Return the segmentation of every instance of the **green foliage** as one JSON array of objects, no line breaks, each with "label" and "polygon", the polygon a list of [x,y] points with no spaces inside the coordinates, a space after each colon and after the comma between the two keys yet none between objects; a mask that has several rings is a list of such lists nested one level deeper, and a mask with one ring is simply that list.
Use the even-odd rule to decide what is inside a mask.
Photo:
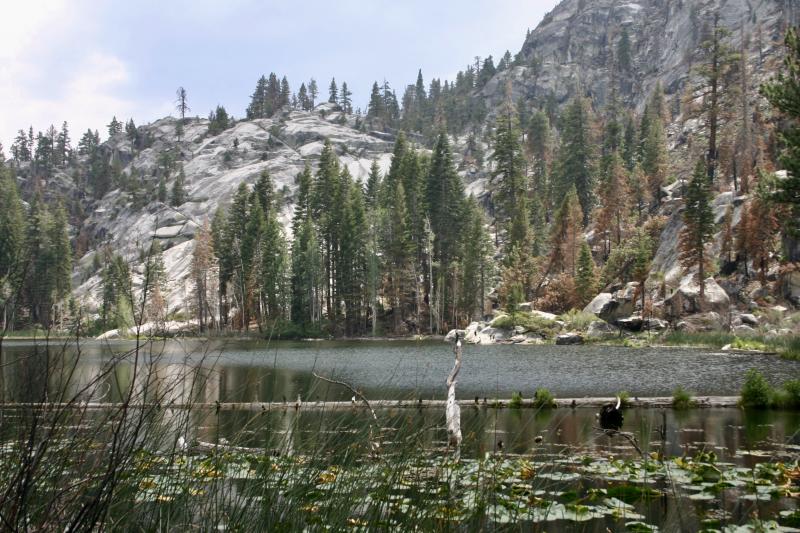
[{"label": "green foliage", "polygon": [[519,392],[513,392],[509,404],[509,408],[518,409],[522,406],[523,398],[522,394]]},{"label": "green foliage", "polygon": [[747,371],[745,380],[741,392],[741,403],[743,407],[750,408],[768,408],[772,406],[774,393],[773,389],[761,373],[755,369],[751,369]]},{"label": "green foliage", "polygon": [[185,173],[182,165],[181,164],[178,176],[175,179],[171,192],[171,206],[178,207],[182,205],[186,202],[186,196]]},{"label": "green foliage", "polygon": [[[789,207],[790,215],[783,218],[788,231],[796,237],[800,235],[800,127],[797,122],[800,117],[800,39],[797,28],[790,28],[787,32],[785,40],[786,50],[783,67],[775,77],[761,88],[762,93],[772,105],[788,119],[783,122],[786,126],[780,134],[783,146],[780,160],[789,175],[778,183],[775,199]],[[798,257],[789,257],[788,260],[798,260]]]},{"label": "green foliage", "polygon": [[679,386],[673,391],[672,405],[674,409],[683,410],[693,407],[695,403],[690,393],[681,386]]},{"label": "green foliage", "polygon": [[578,259],[577,270],[575,279],[576,293],[579,300],[579,305],[583,307],[591,301],[596,293],[597,281],[595,273],[595,266],[591,251],[587,242],[584,240],[581,245],[580,253]]},{"label": "green foliage", "polygon": [[553,395],[548,389],[544,388],[537,388],[534,394],[533,402],[533,406],[540,409],[547,408],[554,408],[558,406]]},{"label": "green foliage", "polygon": [[491,322],[491,327],[502,329],[512,329],[515,327],[520,326],[526,329],[526,331],[540,335],[547,338],[553,337],[561,327],[554,321],[534,314],[519,311],[508,315],[500,315]]},{"label": "green foliage", "polygon": [[630,407],[632,403],[631,398],[630,392],[622,390],[624,391],[619,391],[616,395],[620,400],[622,408],[626,408]]},{"label": "green foliage", "polygon": [[597,316],[595,314],[576,309],[572,309],[562,314],[558,317],[559,320],[565,323],[565,329],[572,331],[585,331],[591,323],[597,320]]},{"label": "green foliage", "polygon": [[213,136],[219,134],[232,126],[231,120],[226,110],[223,106],[219,105],[212,111],[211,111],[208,118],[209,122],[208,129],[208,133]]},{"label": "green foliage", "polygon": [[699,160],[687,189],[683,219],[684,225],[680,235],[680,261],[685,270],[697,268],[696,278],[700,288],[701,298],[704,293],[705,275],[709,267],[709,258],[705,247],[713,240],[715,228],[713,210],[711,204],[711,195],[710,186],[705,173],[705,164],[704,160]]},{"label": "green foliage", "polygon": [[592,120],[589,102],[578,95],[564,110],[561,119],[561,130],[562,142],[558,154],[552,182],[553,200],[553,205],[560,205],[572,186],[576,188],[583,214],[583,224],[587,222],[594,203],[594,189],[596,160],[591,137]]},{"label": "green foliage", "polygon": [[783,384],[782,391],[779,391],[776,395],[776,403],[779,407],[794,409],[800,409],[800,380],[795,379],[788,381]]}]

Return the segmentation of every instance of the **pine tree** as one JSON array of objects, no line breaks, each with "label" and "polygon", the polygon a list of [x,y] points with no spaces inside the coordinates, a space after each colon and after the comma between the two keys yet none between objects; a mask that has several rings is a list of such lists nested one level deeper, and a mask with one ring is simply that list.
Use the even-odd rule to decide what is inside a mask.
[{"label": "pine tree", "polygon": [[183,166],[181,164],[178,175],[175,180],[171,192],[171,206],[178,207],[182,205],[186,202],[186,196],[185,175]]},{"label": "pine tree", "polygon": [[312,220],[312,177],[310,168],[306,166],[303,172],[298,175],[298,189],[292,225],[293,240],[291,248],[291,316],[292,322],[302,327],[307,327],[319,320],[319,298],[321,287],[321,275],[322,269],[315,229]]},{"label": "pine tree", "polygon": [[629,177],[621,157],[616,151],[610,156],[607,174],[599,185],[598,190],[599,205],[596,215],[596,233],[603,238],[605,245],[603,257],[607,258],[611,251],[612,243],[619,246],[623,239],[625,223],[630,209],[630,191],[628,187]]},{"label": "pine tree", "polygon": [[266,77],[262,75],[257,82],[256,88],[251,96],[251,101],[246,110],[246,116],[249,120],[267,117],[266,116],[266,101],[267,81]]},{"label": "pine tree", "polygon": [[329,87],[329,97],[328,102],[331,103],[336,104],[339,98],[338,94],[338,90],[335,78],[332,78]]},{"label": "pine tree", "polygon": [[305,83],[302,83],[298,91],[297,97],[299,105],[302,110],[307,111],[311,109],[311,105],[307,89]]},{"label": "pine tree", "polygon": [[110,138],[115,136],[122,131],[122,123],[117,120],[115,116],[114,116],[108,126],[107,125],[108,130],[108,134]]},{"label": "pine tree", "polygon": [[343,82],[342,84],[340,97],[339,104],[342,109],[343,113],[348,114],[352,114],[353,111],[352,106],[352,92],[349,90],[346,82]]},{"label": "pine tree", "polygon": [[466,202],[465,225],[465,230],[463,238],[463,276],[460,300],[460,307],[463,318],[467,321],[482,317],[484,310],[484,302],[487,279],[489,275],[489,255],[490,245],[485,228],[485,222],[483,212],[474,197],[470,196]]},{"label": "pine tree", "polygon": [[500,181],[499,185],[498,204],[499,210],[506,226],[507,239],[506,246],[507,250],[517,247],[528,252],[531,246],[529,219],[530,214],[527,201],[528,195],[528,185],[524,170],[524,163],[521,144],[521,132],[519,128],[516,109],[511,99],[510,82],[506,89],[506,98],[502,108],[498,115],[494,136],[494,152],[492,158],[495,163],[492,178]]},{"label": "pine tree", "polygon": [[335,210],[341,207],[340,166],[338,159],[329,140],[326,140],[320,158],[319,166],[313,187],[312,208],[314,218],[317,222],[319,239],[322,247],[323,262],[325,269],[325,305],[327,317],[334,327],[338,313],[338,309],[335,304],[335,291],[334,278],[336,271],[336,256],[335,252],[339,245],[339,219]]},{"label": "pine tree", "polygon": [[64,121],[60,132],[58,135],[55,145],[56,161],[58,165],[63,167],[66,166],[70,158],[71,152],[71,144],[67,122]]},{"label": "pine tree", "polygon": [[713,239],[714,231],[714,216],[711,204],[711,198],[710,185],[705,171],[706,167],[701,159],[697,164],[691,180],[687,189],[683,218],[684,226],[680,234],[680,260],[683,268],[687,270],[697,268],[696,278],[700,287],[700,298],[704,297],[705,274],[708,267],[708,256],[706,252],[706,246]]},{"label": "pine tree", "polygon": [[374,82],[372,88],[367,113],[367,120],[374,124],[378,124],[380,129],[385,129],[385,120],[386,112],[384,99],[381,95],[377,82]]},{"label": "pine tree", "polygon": [[276,111],[280,108],[286,107],[290,105],[291,97],[291,89],[288,80],[285,75],[281,80],[280,91],[278,102],[276,107]]},{"label": "pine tree", "polygon": [[190,108],[188,105],[188,96],[187,92],[185,88],[181,86],[176,91],[176,109],[181,117],[181,122],[185,122],[185,117],[188,112],[192,110]]},{"label": "pine tree", "polygon": [[666,139],[663,112],[664,105],[663,100],[663,92],[659,83],[651,96],[645,111],[642,123],[641,140],[641,165],[648,182],[649,196],[660,206],[661,188],[666,182],[668,167]]},{"label": "pine tree", "polygon": [[0,163],[0,309],[2,313],[3,330],[13,329],[14,317],[18,302],[18,295],[23,274],[26,269],[25,239],[27,231],[24,207],[18,193],[16,184],[11,170]]},{"label": "pine tree", "polygon": [[733,205],[729,204],[727,208],[722,222],[722,226],[720,242],[720,261],[723,266],[731,262],[734,249],[733,224]]},{"label": "pine tree", "polygon": [[[454,165],[449,142],[446,133],[441,132],[436,143],[428,172],[426,193],[428,216],[434,237],[433,250],[433,261],[436,266],[434,274],[437,295],[442,310],[452,310],[455,306],[453,289],[456,285],[454,277],[455,264],[459,259],[460,236],[466,222],[465,211],[466,206],[463,185]],[[452,314],[440,316],[452,322],[456,319]]]},{"label": "pine tree", "polygon": [[365,201],[368,209],[376,208],[379,198],[379,194],[381,187],[382,180],[380,167],[377,160],[373,160],[371,164],[370,170],[367,181],[365,193]]},{"label": "pine tree", "polygon": [[311,110],[315,107],[316,101],[318,94],[318,88],[316,80],[313,78],[311,78],[308,88],[309,92]]},{"label": "pine tree", "polygon": [[709,183],[713,184],[716,176],[719,156],[718,149],[718,135],[723,81],[732,67],[738,62],[738,57],[728,43],[730,31],[719,24],[719,14],[715,12],[713,27],[710,38],[704,41],[701,45],[706,62],[697,69],[705,82],[704,103],[706,114],[706,120],[709,132],[708,147],[706,158],[706,170]]},{"label": "pine tree", "polygon": [[590,248],[585,239],[581,244],[577,265],[577,269],[575,279],[576,294],[581,308],[587,305],[595,295],[597,281],[595,271],[595,265]]},{"label": "pine tree", "polygon": [[[790,28],[786,35],[785,42],[787,51],[783,66],[783,71],[762,87],[761,91],[773,107],[789,119],[780,135],[783,147],[780,160],[787,172],[786,178],[778,181],[774,200],[788,207],[789,216],[784,218],[784,226],[788,235],[795,240],[800,238],[800,127],[797,122],[800,117],[800,39],[797,28]],[[800,261],[800,247],[784,244],[788,261]]]},{"label": "pine tree", "polygon": [[584,98],[576,97],[565,109],[562,118],[562,140],[557,160],[555,176],[552,181],[553,205],[561,205],[571,187],[575,187],[583,214],[584,222],[588,222],[588,216],[593,207],[593,198],[595,175],[595,159],[592,147],[591,132],[591,120],[589,104]]},{"label": "pine tree", "polygon": [[191,266],[191,273],[196,301],[196,310],[199,329],[201,333],[213,324],[213,314],[209,301],[209,292],[210,276],[215,266],[212,234],[209,222],[206,218],[195,235]]},{"label": "pine tree", "polygon": [[395,182],[391,191],[393,208],[388,212],[388,220],[384,242],[384,269],[387,275],[387,286],[385,294],[391,304],[393,317],[393,330],[396,334],[402,331],[401,327],[411,305],[411,292],[413,284],[412,265],[414,251],[409,230],[409,222],[405,202],[405,192],[402,181]]},{"label": "pine tree", "polygon": [[527,142],[532,161],[532,178],[531,189],[533,196],[538,198],[543,206],[549,206],[549,186],[548,182],[552,157],[550,123],[546,114],[540,110],[532,115],[528,127]]},{"label": "pine tree", "polygon": [[571,276],[575,276],[580,242],[580,237],[583,227],[582,222],[583,218],[580,202],[574,185],[566,194],[558,210],[556,211],[551,229],[551,236],[550,241],[551,251],[549,272],[554,273],[566,273]]}]

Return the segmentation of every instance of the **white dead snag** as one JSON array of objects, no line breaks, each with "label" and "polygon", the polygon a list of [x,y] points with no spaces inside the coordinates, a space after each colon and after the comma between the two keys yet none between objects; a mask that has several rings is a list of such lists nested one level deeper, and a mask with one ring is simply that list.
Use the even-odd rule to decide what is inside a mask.
[{"label": "white dead snag", "polygon": [[448,393],[446,405],[446,423],[448,435],[448,445],[454,447],[457,461],[460,456],[460,447],[462,440],[462,436],[460,422],[460,407],[456,401],[455,391],[457,380],[457,376],[461,366],[462,346],[457,334],[454,348],[455,358],[454,367],[447,378],[446,382],[448,389]]}]

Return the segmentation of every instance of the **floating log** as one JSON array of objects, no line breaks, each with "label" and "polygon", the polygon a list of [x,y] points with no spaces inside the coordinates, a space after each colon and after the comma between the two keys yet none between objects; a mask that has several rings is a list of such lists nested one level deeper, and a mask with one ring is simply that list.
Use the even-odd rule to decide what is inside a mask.
[{"label": "floating log", "polygon": [[[163,409],[213,411],[240,411],[263,412],[296,410],[305,411],[382,409],[415,409],[432,408],[444,410],[448,404],[446,400],[406,399],[402,400],[370,400],[369,406],[362,402],[340,401],[240,402],[220,403],[146,403],[129,404],[128,409]],[[75,403],[0,403],[0,410],[38,409],[113,410],[122,408],[122,403],[94,402]],[[583,398],[560,398],[555,400],[557,408],[598,408],[615,400],[615,397],[585,397]],[[740,398],[736,396],[698,396],[693,398],[693,408],[713,408],[738,407]],[[513,400],[506,399],[476,398],[475,400],[457,400],[457,405],[462,408],[509,408]],[[627,403],[627,408],[672,408],[672,397],[648,397],[631,399]],[[530,399],[525,399],[515,404],[521,408],[532,409],[540,408]]]}]

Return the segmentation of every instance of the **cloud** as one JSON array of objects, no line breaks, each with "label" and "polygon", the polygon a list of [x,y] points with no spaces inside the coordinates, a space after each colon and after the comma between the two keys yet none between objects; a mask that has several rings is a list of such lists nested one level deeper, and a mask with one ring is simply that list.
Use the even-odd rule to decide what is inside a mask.
[{"label": "cloud", "polygon": [[6,148],[10,146],[16,131],[32,125],[35,131],[44,130],[52,123],[58,128],[65,119],[69,124],[74,143],[87,128],[98,129],[103,133],[104,127],[114,115],[123,120],[129,117],[151,116],[154,110],[165,111],[164,103],[148,106],[127,95],[131,93],[130,87],[135,77],[128,64],[120,57],[104,49],[97,33],[94,21],[81,2],[54,1],[45,3],[39,2],[21,3],[13,7],[10,19],[16,22],[0,33],[0,140]]}]

